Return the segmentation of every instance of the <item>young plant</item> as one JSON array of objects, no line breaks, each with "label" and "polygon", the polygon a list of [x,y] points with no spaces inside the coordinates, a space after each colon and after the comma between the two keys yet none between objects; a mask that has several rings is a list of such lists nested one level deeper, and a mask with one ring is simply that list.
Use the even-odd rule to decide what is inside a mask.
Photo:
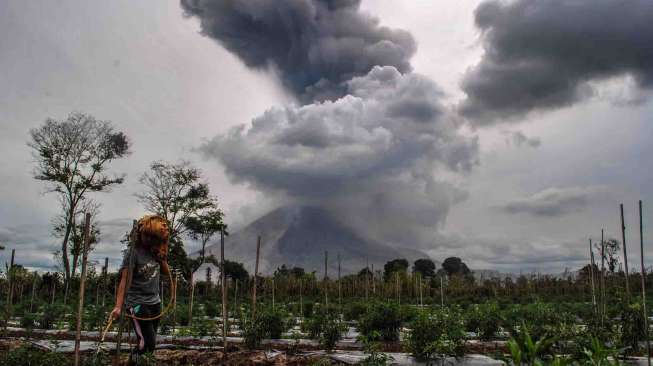
[{"label": "young plant", "polygon": [[374,340],[381,340],[390,342],[399,340],[399,332],[402,322],[402,313],[399,306],[393,303],[385,303],[379,302],[370,306],[367,311],[363,314],[359,320],[359,331],[364,335],[368,337],[375,336]]},{"label": "young plant", "polygon": [[431,361],[437,358],[448,356],[461,356],[464,350],[465,338],[464,322],[461,314],[459,308],[443,308],[430,311],[421,311],[410,324],[411,331],[408,336],[407,345],[410,352],[414,356],[419,360]]},{"label": "young plant", "polygon": [[387,354],[380,352],[380,343],[375,341],[381,337],[380,333],[376,331],[372,331],[370,335],[363,335],[359,337],[359,341],[362,342],[364,352],[369,356],[359,363],[359,365],[366,366],[387,366],[392,359],[393,361],[393,357]]}]

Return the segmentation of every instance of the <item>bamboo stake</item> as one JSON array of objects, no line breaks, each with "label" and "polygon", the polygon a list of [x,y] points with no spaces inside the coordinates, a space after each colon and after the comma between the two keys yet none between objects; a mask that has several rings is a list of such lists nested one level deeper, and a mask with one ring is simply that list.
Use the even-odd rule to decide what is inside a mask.
[{"label": "bamboo stake", "polygon": [[375,284],[376,281],[374,269],[374,263],[371,264],[372,280],[372,293],[374,298],[376,294],[375,287],[376,287]]},{"label": "bamboo stake", "polygon": [[90,226],[91,214],[87,212],[85,216],[84,234],[84,238],[82,252],[82,267],[80,281],[79,300],[77,312],[76,331],[74,354],[74,362],[75,366],[79,365],[80,342],[81,338],[81,326],[84,308],[84,300],[86,272],[88,249],[90,241]]},{"label": "bamboo stake", "polygon": [[195,287],[194,282],[194,273],[191,269],[190,274],[189,292],[190,290],[189,298],[190,296],[189,303],[188,313],[189,319],[188,326],[190,327],[192,324],[193,309],[194,299],[194,291]]},{"label": "bamboo stake", "polygon": [[643,232],[642,207],[642,202],[643,201],[639,200],[639,226],[640,232],[641,268],[642,273],[641,280],[642,291],[643,311],[645,328],[646,332],[647,354],[647,358],[648,366],[651,366],[651,350],[649,332],[648,316],[646,302],[646,269],[644,265],[644,255]]},{"label": "bamboo stake", "polygon": [[33,311],[33,306],[36,290],[37,278],[38,278],[36,274],[33,279],[32,290],[30,304],[30,313],[34,312]]},{"label": "bamboo stake", "polygon": [[256,314],[257,296],[257,285],[258,281],[257,280],[259,265],[260,248],[261,242],[261,236],[258,236],[257,241],[256,253],[255,268],[253,279],[252,296],[252,319],[254,319]]},{"label": "bamboo stake", "polygon": [[108,272],[108,257],[105,257],[105,262],[103,270],[103,283],[102,302],[102,307],[106,306],[105,305],[106,293],[107,282]]},{"label": "bamboo stake", "polygon": [[595,291],[594,273],[593,268],[594,270],[594,258],[592,246],[592,241],[590,237],[589,241],[590,257],[590,265],[591,285],[592,301],[595,314],[597,313],[597,307]]},{"label": "bamboo stake", "polygon": [[443,279],[441,274],[440,279],[440,288],[441,306],[444,307],[444,303],[443,286]]},{"label": "bamboo stake", "polygon": [[396,286],[396,294],[398,302],[398,304],[401,304],[400,290],[399,283],[399,272],[395,272]]},{"label": "bamboo stake", "polygon": [[325,303],[325,307],[328,307],[328,289],[327,285],[328,273],[328,251],[325,251],[325,260],[324,265],[325,263],[324,282],[324,289]]},{"label": "bamboo stake", "polygon": [[606,292],[605,285],[606,287],[605,278],[605,248],[604,235],[604,231],[602,228],[601,233],[601,257],[602,261],[601,270],[601,288],[602,293],[601,298],[601,323],[603,326],[605,316],[606,304]]},{"label": "bamboo stake", "polygon": [[300,277],[299,282],[299,294],[300,312],[300,317],[302,320],[303,323],[303,306],[302,291],[303,281]]},{"label": "bamboo stake", "polygon": [[[15,258],[15,249],[12,249],[12,253],[11,256],[9,269],[8,274],[8,292],[6,308],[6,314],[7,320],[11,317],[13,301],[14,270]],[[5,325],[5,330],[8,323],[6,320]]]},{"label": "bamboo stake", "polygon": [[271,278],[272,288],[272,305],[273,311],[275,308],[275,282],[274,277]]},{"label": "bamboo stake", "polygon": [[337,254],[338,264],[338,303],[340,312],[342,312],[342,299],[341,280],[341,260],[340,253]]},{"label": "bamboo stake", "polygon": [[627,255],[627,250],[625,230],[625,226],[624,213],[623,204],[620,204],[621,223],[622,235],[622,239],[624,258],[625,279],[626,293],[626,300],[630,300],[629,276],[628,260]]},{"label": "bamboo stake", "polygon": [[367,260],[367,262],[365,270],[365,298],[366,302],[368,301],[369,275],[369,260]]},{"label": "bamboo stake", "polygon": [[228,319],[227,301],[226,276],[224,257],[224,230],[221,230],[220,233],[221,265],[221,273],[222,301],[222,306],[223,328],[223,347],[225,359],[227,358],[227,341]]}]

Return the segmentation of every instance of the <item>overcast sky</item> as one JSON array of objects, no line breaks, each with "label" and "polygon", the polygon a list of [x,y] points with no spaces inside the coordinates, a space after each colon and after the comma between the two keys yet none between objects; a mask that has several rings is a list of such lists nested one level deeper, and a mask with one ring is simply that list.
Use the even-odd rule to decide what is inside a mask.
[{"label": "overcast sky", "polygon": [[[140,190],[138,178],[152,160],[188,160],[201,168],[233,231],[273,208],[288,201],[326,205],[368,228],[370,235],[388,239],[395,245],[415,245],[439,261],[451,255],[461,256],[472,268],[557,272],[582,266],[586,262],[588,238],[598,239],[602,227],[609,236],[619,237],[619,203],[624,202],[631,263],[639,263],[636,200],[644,200],[645,239],[653,236],[653,173],[649,159],[653,152],[653,100],[653,3],[646,0],[629,2],[615,11],[612,0],[548,1],[523,0],[508,2],[363,0],[359,10],[355,1],[339,1],[344,10],[320,9],[317,0],[269,3],[259,8],[220,9],[215,1],[176,1],[7,0],[0,2],[0,241],[8,249],[0,253],[0,262],[6,262],[11,248],[17,248],[17,262],[32,268],[51,269],[58,241],[50,236],[50,220],[58,211],[57,199],[32,177],[33,159],[26,144],[29,129],[39,126],[48,117],[63,119],[72,111],[82,111],[113,122],[133,142],[133,155],[111,165],[112,171],[127,173],[126,182],[110,192],[92,195],[101,204],[102,240],[90,259],[110,257],[115,265],[120,252],[119,236],[129,228],[131,220],[145,213],[132,194]],[[340,31],[352,39],[363,33],[363,48],[324,41]],[[291,63],[273,41],[301,38]],[[272,29],[263,39],[242,20],[257,16]],[[277,26],[278,14],[292,14],[293,27]],[[319,63],[309,57],[316,45],[323,45]],[[315,192],[315,182],[328,182],[330,188]],[[322,15],[320,25],[309,22],[314,11]],[[314,74],[328,83],[315,83]]]}]

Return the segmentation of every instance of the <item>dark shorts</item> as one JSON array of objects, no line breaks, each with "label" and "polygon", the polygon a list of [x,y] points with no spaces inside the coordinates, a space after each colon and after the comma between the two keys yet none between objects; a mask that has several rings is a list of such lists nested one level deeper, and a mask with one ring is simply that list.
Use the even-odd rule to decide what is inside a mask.
[{"label": "dark shorts", "polygon": [[[133,328],[138,340],[135,351],[139,354],[154,352],[156,343],[156,334],[159,322],[159,318],[152,320],[139,320],[131,318]],[[148,318],[156,316],[161,313],[161,303],[149,305],[142,304],[128,308],[128,314],[143,318]]]}]

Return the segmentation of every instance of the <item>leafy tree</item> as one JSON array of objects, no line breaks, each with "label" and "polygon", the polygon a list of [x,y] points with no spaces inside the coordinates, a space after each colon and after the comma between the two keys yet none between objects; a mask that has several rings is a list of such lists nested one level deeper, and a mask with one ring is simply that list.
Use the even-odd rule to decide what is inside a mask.
[{"label": "leafy tree", "polygon": [[30,139],[27,144],[32,148],[36,164],[33,178],[49,183],[48,191],[58,194],[64,210],[65,222],[61,246],[64,277],[67,284],[71,276],[69,253],[69,241],[74,225],[74,219],[78,206],[85,198],[87,193],[107,191],[114,185],[124,182],[124,175],[109,176],[106,171],[110,162],[127,156],[130,152],[130,144],[125,134],[114,130],[111,122],[98,120],[88,114],[76,112],[71,114],[64,120],[56,120],[49,117],[42,126],[30,130]]},{"label": "leafy tree", "polygon": [[395,259],[387,262],[384,266],[384,279],[389,280],[395,272],[404,273],[408,270],[409,264],[406,259]]},{"label": "leafy tree", "polygon": [[413,269],[413,273],[420,273],[422,277],[427,278],[435,276],[435,265],[433,261],[429,259],[419,259],[414,262]]},{"label": "leafy tree", "polygon": [[[613,273],[615,272],[619,264],[619,260],[620,242],[613,238],[609,238],[604,241],[605,249],[603,252],[603,256],[610,272]],[[599,255],[599,259],[602,252],[601,243],[596,243],[596,248]]]},{"label": "leafy tree", "polygon": [[[99,240],[101,232],[97,223],[100,205],[91,199],[86,199],[80,203],[73,217],[73,225],[71,229],[69,241],[72,245],[70,248],[70,253],[72,256],[71,267],[71,276],[75,277],[77,268],[81,265],[82,253],[82,249],[84,245],[84,231],[85,219],[84,217],[87,212],[91,214],[91,219],[90,238],[88,252],[92,251]],[[54,237],[62,238],[65,233],[67,224],[67,214],[65,208],[61,214],[53,219],[52,226],[53,224],[52,232]],[[61,257],[61,252],[57,252],[56,256]],[[56,260],[63,262],[63,257]]]},{"label": "leafy tree", "polygon": [[222,211],[216,208],[211,208],[194,216],[190,216],[185,219],[185,226],[188,230],[189,235],[192,239],[200,241],[201,245],[200,256],[201,261],[200,265],[204,262],[206,245],[211,238],[216,234],[222,231],[226,233],[226,224],[223,223],[223,215]]},{"label": "leafy tree", "polygon": [[305,273],[305,269],[301,267],[293,267],[291,270],[292,275],[296,278],[300,278],[304,277]]},{"label": "leafy tree", "polygon": [[459,275],[467,276],[471,274],[471,272],[467,266],[460,258],[456,257],[450,257],[446,258],[442,264],[442,268],[445,270],[448,276]]},{"label": "leafy tree", "polygon": [[369,268],[370,267],[365,267],[358,272],[358,277],[364,278],[366,277],[371,278],[373,274]]}]

